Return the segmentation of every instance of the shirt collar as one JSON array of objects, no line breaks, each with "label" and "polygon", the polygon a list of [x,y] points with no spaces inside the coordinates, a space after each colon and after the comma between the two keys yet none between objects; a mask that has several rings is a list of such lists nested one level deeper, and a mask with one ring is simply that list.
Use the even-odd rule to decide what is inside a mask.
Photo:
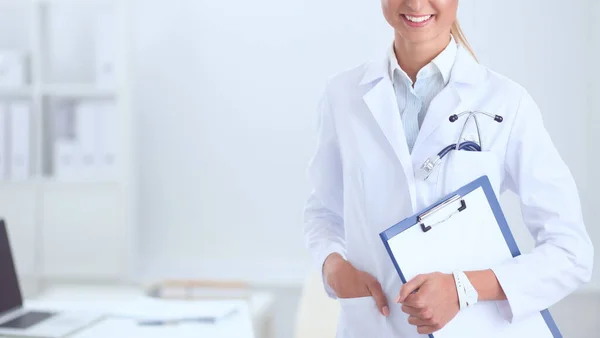
[{"label": "shirt collar", "polygon": [[[436,73],[440,73],[443,79],[444,84],[448,84],[453,66],[456,59],[458,47],[452,35],[449,43],[444,50],[429,63],[420,70],[417,75],[417,79],[418,79],[430,76]],[[389,73],[390,77],[393,81],[395,71],[399,72],[402,78],[410,83],[412,82],[406,73],[400,67],[395,53],[393,43],[392,46],[389,50],[388,54],[389,60]]]}]

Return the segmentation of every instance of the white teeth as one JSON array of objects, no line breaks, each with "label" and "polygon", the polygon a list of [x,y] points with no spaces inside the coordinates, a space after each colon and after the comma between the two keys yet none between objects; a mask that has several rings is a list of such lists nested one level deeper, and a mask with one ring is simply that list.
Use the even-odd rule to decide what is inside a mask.
[{"label": "white teeth", "polygon": [[408,20],[412,22],[419,23],[426,21],[431,18],[432,15],[423,16],[417,17],[406,15],[405,16]]}]

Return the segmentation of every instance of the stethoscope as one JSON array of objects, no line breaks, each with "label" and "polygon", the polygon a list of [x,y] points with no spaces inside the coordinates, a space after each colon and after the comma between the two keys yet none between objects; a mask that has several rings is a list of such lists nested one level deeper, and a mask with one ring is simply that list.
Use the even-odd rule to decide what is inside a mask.
[{"label": "stethoscope", "polygon": [[[499,123],[503,122],[503,116],[495,115],[486,112],[478,111],[466,111],[459,114],[454,114],[449,117],[449,121],[454,124],[461,116],[468,115],[456,143],[449,145],[443,149],[435,156],[426,160],[421,167],[421,169],[424,173],[424,181],[428,178],[444,157],[453,150],[458,151],[462,150],[469,151],[482,151],[482,146],[481,135],[478,120],[476,115],[482,114],[490,118]],[[469,121],[472,117],[475,121],[477,133],[478,143],[471,141],[460,142],[465,131]]]}]

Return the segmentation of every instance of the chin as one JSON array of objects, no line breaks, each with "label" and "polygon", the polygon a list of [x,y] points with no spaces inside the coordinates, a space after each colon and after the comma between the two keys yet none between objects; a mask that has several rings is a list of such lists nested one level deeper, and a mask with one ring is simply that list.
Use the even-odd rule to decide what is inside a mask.
[{"label": "chin", "polygon": [[420,43],[424,43],[435,39],[436,38],[435,34],[433,34],[426,32],[414,32],[398,31],[399,34],[405,41],[410,42],[416,44]]}]

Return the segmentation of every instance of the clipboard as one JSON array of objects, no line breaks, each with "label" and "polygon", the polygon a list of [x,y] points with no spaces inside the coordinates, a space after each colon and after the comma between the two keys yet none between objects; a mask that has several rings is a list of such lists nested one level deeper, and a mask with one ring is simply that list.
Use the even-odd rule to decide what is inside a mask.
[{"label": "clipboard", "polygon": [[[450,273],[457,270],[465,271],[482,270],[489,268],[521,254],[509,227],[498,200],[487,176],[482,176],[445,197],[431,206],[380,233],[380,237],[403,284],[418,274],[437,272]],[[548,309],[530,317],[510,323],[502,317],[499,306],[503,302],[479,302],[473,306],[462,311],[441,330],[428,336],[432,338],[491,338],[510,337],[563,338]]]}]

